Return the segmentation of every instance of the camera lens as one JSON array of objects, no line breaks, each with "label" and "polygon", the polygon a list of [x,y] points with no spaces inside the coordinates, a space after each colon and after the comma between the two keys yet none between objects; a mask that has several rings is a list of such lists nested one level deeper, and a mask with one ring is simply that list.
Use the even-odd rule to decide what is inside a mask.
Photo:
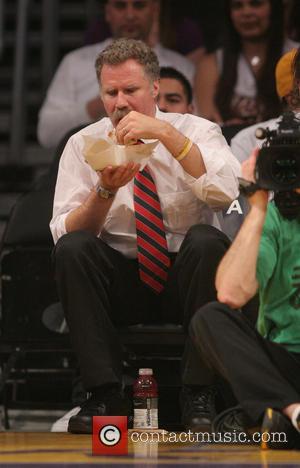
[{"label": "camera lens", "polygon": [[272,174],[274,181],[275,181],[281,184],[285,184],[288,186],[296,181],[299,172],[298,167],[297,161],[293,155],[288,155],[290,156],[286,158],[282,158],[282,156],[279,156],[273,159],[272,170]]}]

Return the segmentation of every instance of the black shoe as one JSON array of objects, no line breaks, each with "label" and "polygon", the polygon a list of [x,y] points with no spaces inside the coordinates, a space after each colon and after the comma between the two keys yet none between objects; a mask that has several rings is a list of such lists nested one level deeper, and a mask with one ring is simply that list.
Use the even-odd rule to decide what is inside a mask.
[{"label": "black shoe", "polygon": [[[224,435],[225,433],[232,434],[246,434],[248,437],[248,441],[252,442],[251,435],[254,431],[260,430],[258,427],[254,428],[252,423],[247,416],[243,409],[239,406],[235,406],[227,409],[217,415],[214,420],[212,426],[214,434],[215,433]],[[239,441],[236,437],[232,437],[232,441]]]},{"label": "black shoe", "polygon": [[88,399],[81,407],[81,409],[78,414],[70,418],[68,426],[68,432],[75,433],[79,433],[92,434],[92,420],[93,416],[131,416],[131,410],[129,402],[119,391],[112,390],[112,391],[103,396],[104,397],[100,401],[93,398]]},{"label": "black shoe", "polygon": [[261,432],[261,436],[262,440],[261,444],[261,448],[282,449],[300,449],[300,434],[294,427],[289,419],[279,411],[277,411],[269,407],[265,412],[264,418],[262,423]]},{"label": "black shoe", "polygon": [[217,391],[215,386],[207,386],[203,387],[195,386],[184,386],[181,393],[182,422],[186,429],[195,432],[210,432],[211,430],[212,422],[216,414],[215,403],[215,399]]}]

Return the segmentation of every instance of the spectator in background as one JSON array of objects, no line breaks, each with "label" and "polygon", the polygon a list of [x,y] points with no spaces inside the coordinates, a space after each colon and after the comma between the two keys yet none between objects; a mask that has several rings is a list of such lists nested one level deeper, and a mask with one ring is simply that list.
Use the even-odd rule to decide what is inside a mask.
[{"label": "spectator in background", "polygon": [[[295,97],[295,92],[293,88],[293,76],[292,65],[297,49],[293,49],[280,58],[277,64],[275,72],[277,94],[281,102],[282,111],[288,110],[292,110],[296,112],[300,110],[299,103],[299,99]],[[257,128],[265,128],[274,129],[278,127],[279,117],[271,119],[246,128],[239,132],[231,141],[231,148],[233,153],[241,163],[245,161],[254,148],[262,146],[264,140],[256,138],[256,132]],[[243,221],[246,214],[248,213],[249,207],[247,200],[244,196],[240,195],[235,205],[232,209],[224,210],[221,223],[222,230],[229,238],[233,239],[236,235]]]},{"label": "spectator in background", "polygon": [[193,106],[192,102],[193,98],[191,85],[182,73],[171,67],[161,67],[160,72],[160,89],[157,102],[159,109],[164,112],[187,113],[193,113]]},{"label": "spectator in background", "polygon": [[[293,79],[292,64],[297,51],[297,49],[293,49],[279,59],[275,69],[276,87],[276,91],[281,103],[281,112],[287,110],[299,111],[299,100],[295,98],[295,92],[293,88]],[[234,154],[241,163],[247,159],[252,150],[256,147],[261,147],[264,141],[255,137],[256,129],[260,127],[273,129],[277,128],[279,116],[277,117],[254,125],[240,131],[231,141],[231,148]]]},{"label": "spectator in background", "polygon": [[[50,86],[45,100],[39,114],[38,131],[38,138],[41,144],[46,147],[55,147],[68,131],[80,125],[89,123],[96,120],[105,113],[102,101],[99,96],[99,90],[94,67],[95,58],[113,39],[109,38],[103,42],[78,49],[66,55],[59,67]],[[149,42],[153,24],[157,15],[158,4],[157,0],[107,0],[105,8],[106,19],[111,29],[113,38],[125,37],[139,39]],[[159,43],[153,46],[161,66],[171,66],[180,70],[192,84],[194,75],[194,67],[191,62],[179,54],[163,47]]]},{"label": "spectator in background", "polygon": [[[85,35],[85,44],[95,44],[103,41],[113,36],[113,34],[110,25],[106,20],[105,16],[102,14],[98,17],[93,19],[87,28]],[[161,9],[160,7],[161,3],[160,0],[156,0],[156,7],[154,13],[151,29],[149,35],[147,42],[153,48],[159,41],[159,31],[160,13]],[[100,5],[100,0],[99,1],[99,7]]]},{"label": "spectator in background", "polygon": [[201,116],[226,125],[234,125],[239,124],[248,125],[277,116],[280,112],[280,102],[276,94],[274,74],[276,64],[281,55],[297,45],[293,41],[284,38],[283,9],[282,0],[226,0],[226,7],[224,39],[224,46],[215,53],[205,55],[199,64],[196,79],[195,89],[198,109]]},{"label": "spectator in background", "polygon": [[[184,55],[196,64],[205,51],[203,34],[199,23],[193,14],[193,1],[188,1],[183,4],[181,1],[167,0],[161,2],[157,0],[158,5],[149,38],[148,43],[151,47],[160,41],[163,45]],[[88,27],[85,37],[86,44],[93,44],[102,41],[111,36],[111,32],[109,26],[101,16],[93,20]],[[203,12],[201,8],[201,18]]]}]

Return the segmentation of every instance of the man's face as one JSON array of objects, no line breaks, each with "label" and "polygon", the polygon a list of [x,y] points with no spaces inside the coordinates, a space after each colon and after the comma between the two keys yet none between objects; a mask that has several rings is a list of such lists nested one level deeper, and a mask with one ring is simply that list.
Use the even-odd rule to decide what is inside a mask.
[{"label": "man's face", "polygon": [[147,43],[158,5],[156,0],[108,0],[106,7],[106,20],[110,26],[114,38],[119,38],[123,37],[143,40]]},{"label": "man's face", "polygon": [[105,109],[115,127],[123,116],[132,110],[154,117],[155,116],[156,100],[159,89],[159,82],[154,80],[153,84],[146,75],[142,66],[132,58],[121,64],[112,66],[105,64],[102,69],[100,77],[101,95]]},{"label": "man's face", "polygon": [[172,78],[160,78],[160,86],[158,99],[157,101],[159,109],[164,112],[187,113],[193,113],[193,108],[192,104],[188,104],[187,96],[186,95],[182,83],[176,79]]}]

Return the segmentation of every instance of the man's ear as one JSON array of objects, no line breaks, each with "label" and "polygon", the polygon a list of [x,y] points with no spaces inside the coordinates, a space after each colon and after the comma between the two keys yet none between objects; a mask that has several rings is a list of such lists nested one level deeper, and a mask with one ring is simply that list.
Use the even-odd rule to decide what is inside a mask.
[{"label": "man's ear", "polygon": [[159,80],[154,80],[156,81],[153,81],[152,89],[152,93],[155,100],[158,96],[159,92]]}]

